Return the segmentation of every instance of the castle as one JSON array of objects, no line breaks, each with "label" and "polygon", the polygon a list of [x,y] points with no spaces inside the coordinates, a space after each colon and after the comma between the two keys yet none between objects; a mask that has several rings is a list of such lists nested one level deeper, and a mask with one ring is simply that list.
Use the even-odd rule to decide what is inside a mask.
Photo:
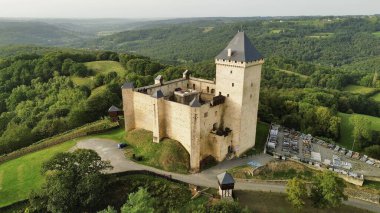
[{"label": "castle", "polygon": [[153,142],[158,143],[165,137],[179,141],[190,154],[190,166],[193,171],[199,171],[201,160],[211,155],[218,161],[222,161],[229,155],[240,155],[255,145],[256,128],[260,86],[261,70],[264,60],[261,55],[252,44],[244,32],[238,32],[225,49],[215,58],[216,70],[216,79],[212,81],[191,77],[190,71],[185,71],[182,78],[165,82],[161,76],[157,76],[154,85],[139,88],[135,88],[132,83],[127,82],[122,86],[123,108],[126,131],[139,128],[153,132]]}]

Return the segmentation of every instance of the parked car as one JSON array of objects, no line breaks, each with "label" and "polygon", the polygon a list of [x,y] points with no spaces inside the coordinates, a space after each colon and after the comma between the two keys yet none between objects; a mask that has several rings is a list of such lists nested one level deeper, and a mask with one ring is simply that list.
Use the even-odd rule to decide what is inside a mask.
[{"label": "parked car", "polygon": [[118,146],[119,149],[125,148],[127,145],[126,143],[119,143]]}]

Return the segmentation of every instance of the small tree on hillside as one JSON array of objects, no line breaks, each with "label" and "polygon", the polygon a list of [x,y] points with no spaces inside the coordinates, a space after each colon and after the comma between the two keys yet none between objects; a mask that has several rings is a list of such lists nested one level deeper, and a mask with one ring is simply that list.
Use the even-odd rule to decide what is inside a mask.
[{"label": "small tree on hillside", "polygon": [[121,213],[153,213],[155,209],[154,210],[155,200],[151,196],[147,190],[143,188],[139,188],[138,192],[132,193],[128,196],[128,201],[123,205],[121,209]]},{"label": "small tree on hillside", "polygon": [[307,197],[307,190],[305,182],[298,178],[294,178],[288,181],[286,191],[288,196],[288,200],[292,203],[293,206],[300,209],[301,208],[305,205],[305,200]]},{"label": "small tree on hillside", "polygon": [[353,124],[353,132],[354,142],[352,148],[352,150],[354,150],[354,146],[356,142],[359,142],[361,147],[364,147],[366,142],[371,141],[372,136],[371,127],[371,123],[369,120],[362,116],[354,115],[350,120]]},{"label": "small tree on hillside", "polygon": [[345,184],[343,180],[338,177],[330,171],[326,171],[317,176],[314,181],[311,192],[311,197],[313,201],[315,206],[322,208],[336,207],[341,205],[342,200],[347,200],[347,196],[344,193]]}]

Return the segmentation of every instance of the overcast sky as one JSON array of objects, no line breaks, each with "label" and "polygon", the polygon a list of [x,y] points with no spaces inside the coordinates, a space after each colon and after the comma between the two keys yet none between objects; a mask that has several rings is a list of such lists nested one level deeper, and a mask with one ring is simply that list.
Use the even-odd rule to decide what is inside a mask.
[{"label": "overcast sky", "polygon": [[361,15],[380,14],[380,0],[0,0],[0,17],[19,17],[58,18],[162,18],[185,17],[221,17],[264,16],[284,16],[307,15]]}]

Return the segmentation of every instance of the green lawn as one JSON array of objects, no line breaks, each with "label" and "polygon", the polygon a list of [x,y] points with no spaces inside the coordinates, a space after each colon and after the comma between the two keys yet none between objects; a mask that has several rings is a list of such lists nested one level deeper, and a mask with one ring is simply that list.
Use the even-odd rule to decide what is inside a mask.
[{"label": "green lawn", "polygon": [[26,199],[31,191],[34,189],[38,189],[44,181],[40,171],[42,164],[45,162],[57,153],[66,151],[75,145],[77,140],[72,140],[43,150],[32,153],[8,162],[6,162],[0,165],[0,207],[8,205],[18,201]]},{"label": "green lawn", "polygon": [[242,207],[248,207],[251,212],[257,212],[274,213],[272,212],[281,213],[292,213],[296,212],[303,213],[320,213],[324,212],[335,213],[344,213],[348,212],[363,213],[368,211],[357,208],[351,206],[343,205],[341,207],[326,209],[321,209],[313,208],[311,202],[307,201],[305,206],[300,210],[295,209],[288,201],[285,193],[264,192],[252,191],[247,191],[235,190],[234,194]]},{"label": "green lawn", "polygon": [[142,157],[142,160],[138,162],[140,163],[168,171],[183,173],[188,173],[190,168],[189,161],[190,163],[190,158],[189,154],[183,146],[177,141],[166,138],[159,143],[153,143],[153,136],[152,132],[140,129],[136,129],[128,132],[125,138],[128,145],[130,146],[126,148],[126,154],[130,159],[134,153],[138,157]]},{"label": "green lawn", "polygon": [[375,101],[380,102],[380,92],[378,93],[371,97],[375,100]]},{"label": "green lawn", "polygon": [[379,38],[380,38],[380,31],[372,33],[373,35]]},{"label": "green lawn", "polygon": [[342,90],[357,94],[367,94],[375,91],[377,89],[373,88],[367,87],[355,85],[351,85],[347,86]]},{"label": "green lawn", "polygon": [[359,115],[364,117],[371,121],[371,129],[376,131],[380,131],[380,118],[372,116],[357,114],[352,114],[338,113],[338,115],[341,119],[341,136],[339,140],[339,144],[346,148],[351,149],[352,149],[353,137],[352,133],[353,129],[353,126],[350,120],[350,118],[354,115]]},{"label": "green lawn", "polygon": [[[94,71],[94,76],[99,73],[107,74],[107,73],[115,71],[118,75],[123,76],[126,72],[126,71],[122,65],[118,62],[112,61],[95,61],[93,62],[89,62],[85,63],[85,66],[89,69],[90,69]],[[90,86],[93,80],[93,76],[86,77],[82,77],[72,76],[71,79],[76,85],[85,85]]]},{"label": "green lawn", "polygon": [[318,38],[316,39],[324,38],[328,38],[334,35],[334,33],[315,33],[315,34],[307,36],[309,38]]},{"label": "green lawn", "polygon": [[295,72],[287,70],[281,69],[279,69],[277,70],[291,75],[295,75],[301,77],[303,79],[307,79],[310,77],[306,75],[305,75]]}]

